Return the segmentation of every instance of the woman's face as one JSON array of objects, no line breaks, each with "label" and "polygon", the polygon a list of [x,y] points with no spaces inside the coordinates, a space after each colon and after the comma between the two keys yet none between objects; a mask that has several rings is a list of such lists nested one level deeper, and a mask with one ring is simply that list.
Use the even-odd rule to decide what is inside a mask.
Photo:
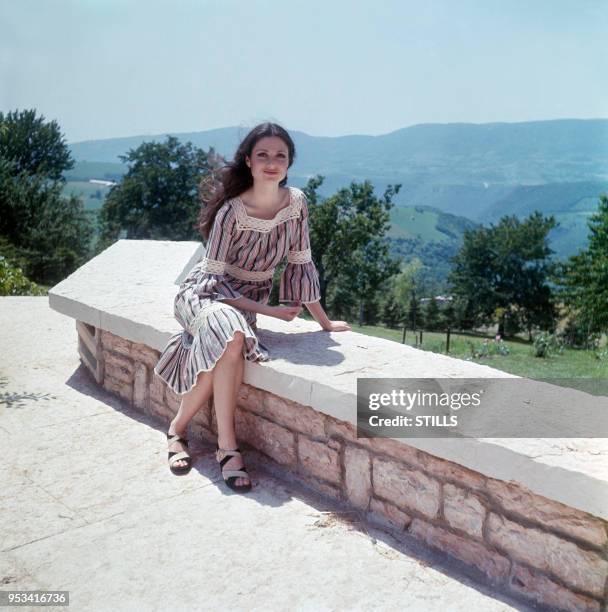
[{"label": "woman's face", "polygon": [[272,137],[264,137],[257,141],[252,150],[251,157],[246,156],[246,163],[250,168],[254,181],[279,183],[286,176],[289,164],[289,160],[288,147],[282,139],[273,135]]}]

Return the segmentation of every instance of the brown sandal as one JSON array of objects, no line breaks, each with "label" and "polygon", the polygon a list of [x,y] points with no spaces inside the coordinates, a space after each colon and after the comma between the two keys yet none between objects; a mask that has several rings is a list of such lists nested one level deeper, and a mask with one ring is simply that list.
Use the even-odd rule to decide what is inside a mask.
[{"label": "brown sandal", "polygon": [[[223,466],[234,456],[242,455],[238,447],[235,450],[221,449],[216,445],[216,459],[220,464],[223,479],[230,488],[237,492],[248,492],[252,489],[251,478],[247,471],[246,467],[237,470],[231,469],[223,469]],[[250,482],[246,485],[236,485],[235,483],[238,478],[247,478]]]}]

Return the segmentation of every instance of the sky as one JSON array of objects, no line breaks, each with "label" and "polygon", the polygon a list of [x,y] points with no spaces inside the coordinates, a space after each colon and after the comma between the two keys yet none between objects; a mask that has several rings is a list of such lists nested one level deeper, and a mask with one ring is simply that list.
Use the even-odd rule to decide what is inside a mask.
[{"label": "sky", "polygon": [[250,127],[262,121],[276,121],[289,130],[302,131],[314,136],[377,135],[420,123],[511,122],[566,118],[608,118],[608,54],[604,40],[608,25],[608,0],[171,0],[0,0],[0,112],[34,108],[48,120],[57,120],[68,142],[129,136],[202,131],[230,126]]}]

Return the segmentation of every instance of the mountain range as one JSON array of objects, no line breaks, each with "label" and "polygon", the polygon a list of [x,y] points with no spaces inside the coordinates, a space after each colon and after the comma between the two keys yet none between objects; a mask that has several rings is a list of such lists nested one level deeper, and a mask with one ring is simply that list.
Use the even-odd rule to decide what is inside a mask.
[{"label": "mountain range", "polygon": [[[557,257],[565,257],[586,245],[586,220],[596,210],[600,193],[608,192],[608,119],[563,119],[514,123],[472,123],[421,124],[403,128],[383,135],[314,136],[298,131],[289,131],[296,145],[296,160],[289,173],[289,183],[302,188],[311,176],[321,174],[326,178],[319,189],[320,196],[328,196],[353,181],[369,180],[374,185],[376,194],[381,195],[387,185],[399,183],[402,187],[393,200],[398,208],[421,207],[465,218],[476,223],[496,223],[502,215],[513,214],[522,217],[535,210],[554,215],[561,225],[550,234],[550,241]],[[169,133],[79,142],[69,144],[77,166],[65,176],[71,181],[120,177],[127,170],[118,157],[146,141],[163,142]],[[249,130],[244,127],[228,127],[198,132],[171,133],[183,142],[189,141],[206,151],[211,147],[230,160],[239,143]],[[437,240],[437,228],[413,232],[408,227],[409,215],[394,210],[394,234],[411,234],[432,242]]]}]

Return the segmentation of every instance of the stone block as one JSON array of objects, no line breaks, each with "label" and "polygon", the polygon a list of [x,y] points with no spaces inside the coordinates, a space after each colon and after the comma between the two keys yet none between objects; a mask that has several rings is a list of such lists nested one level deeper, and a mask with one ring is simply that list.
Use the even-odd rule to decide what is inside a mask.
[{"label": "stone block", "polygon": [[412,446],[390,438],[369,438],[371,439],[358,439],[359,444],[365,440],[364,445],[377,453],[382,453],[392,460],[403,462],[412,467],[421,468],[420,456],[420,451]]},{"label": "stone block", "polygon": [[487,479],[481,474],[450,461],[436,457],[423,451],[419,451],[420,467],[422,469],[430,475],[444,482],[452,482],[468,489],[482,490]]},{"label": "stone block", "polygon": [[344,450],[345,482],[345,492],[348,499],[354,506],[360,509],[367,510],[372,493],[371,472],[371,461],[369,453],[366,450],[347,444]]},{"label": "stone block", "polygon": [[295,467],[296,463],[295,434],[281,426],[246,411],[237,406],[235,417],[237,439],[242,439],[280,464]]},{"label": "stone block", "polygon": [[133,384],[133,405],[141,411],[146,411],[148,406],[149,396],[149,371],[145,364],[139,362],[135,364],[135,368]]},{"label": "stone block", "polygon": [[340,488],[325,481],[323,481],[309,474],[297,473],[289,474],[289,478],[313,490],[322,495],[334,500],[339,501],[343,500],[342,492]]},{"label": "stone block", "polygon": [[101,339],[102,346],[103,348],[120,354],[126,357],[130,357],[132,344],[130,341],[105,330],[102,330]]},{"label": "stone block", "polygon": [[417,470],[410,469],[396,462],[374,457],[373,462],[372,481],[374,494],[393,503],[400,509],[407,512],[415,511],[429,518],[437,518],[440,504],[440,483]]},{"label": "stone block", "polygon": [[379,524],[385,527],[402,531],[410,525],[412,519],[407,513],[403,512],[395,506],[388,502],[372,497],[369,506],[368,517],[371,521]]},{"label": "stone block", "polygon": [[264,403],[266,392],[258,388],[248,384],[242,383],[237,393],[237,404],[243,408],[258,414],[264,414]]},{"label": "stone block", "polygon": [[106,373],[103,383],[103,388],[112,393],[118,396],[129,404],[132,404],[133,398],[133,385],[117,379],[114,379]]},{"label": "stone block", "polygon": [[341,438],[348,441],[357,441],[356,432],[356,426],[349,422],[340,420],[337,419],[328,415],[325,415],[325,433],[326,437],[334,437]]},{"label": "stone block", "polygon": [[123,356],[104,350],[103,355],[105,366],[105,372],[114,378],[129,383],[133,381],[135,366],[131,360]]},{"label": "stone block", "polygon": [[509,554],[512,558],[542,571],[550,573],[568,585],[597,597],[603,597],[608,573],[608,561],[600,557],[597,553],[580,548],[574,543],[538,529],[525,527],[492,512],[488,517],[487,536],[489,543]]},{"label": "stone block", "polygon": [[151,399],[149,403],[148,410],[148,414],[149,414],[164,423],[168,425],[170,423],[174,416],[170,411],[165,403],[160,404],[155,401]]},{"label": "stone block", "polygon": [[528,568],[515,564],[512,572],[510,587],[515,591],[541,604],[557,610],[566,610],[574,612],[600,612],[600,605],[598,601],[582,595],[575,593],[551,580],[545,576]]},{"label": "stone block", "polygon": [[144,363],[148,368],[153,369],[158,362],[160,356],[160,352],[145,345],[140,343],[132,343],[130,349],[130,357],[136,362]]},{"label": "stone block", "polygon": [[174,415],[178,412],[181,402],[181,396],[173,391],[170,387],[166,386],[165,391],[165,402],[170,410]]},{"label": "stone block", "polygon": [[149,392],[150,398],[157,402],[157,403],[162,404],[165,402],[165,389],[166,385],[164,381],[156,374],[152,371],[151,373],[150,390]]},{"label": "stone block", "polygon": [[309,439],[302,435],[299,435],[298,442],[299,472],[307,473],[321,479],[335,484],[340,485],[342,480],[339,454],[336,450],[329,448],[325,442],[319,442]]},{"label": "stone block", "polygon": [[[307,435],[311,437],[325,439],[325,416],[321,413],[307,406],[280,397],[271,393],[265,393],[264,401],[262,405],[263,414],[266,418],[279,424]],[[256,408],[260,408],[259,403]]]},{"label": "stone block", "polygon": [[488,549],[482,544],[466,537],[461,537],[441,528],[430,524],[418,518],[414,518],[409,528],[411,534],[425,542],[430,546],[441,550],[462,561],[467,564],[475,567],[482,572],[492,581],[496,583],[506,582],[510,568],[510,562],[508,558],[494,551]]},{"label": "stone block", "polygon": [[491,479],[487,480],[487,490],[492,499],[506,511],[522,518],[538,523],[550,530],[579,539],[599,548],[605,546],[608,541],[605,522],[586,513],[563,504],[532,493],[529,489],[515,483]]},{"label": "stone block", "polygon": [[210,430],[211,410],[208,402],[207,402],[201,406],[201,407],[194,415],[190,421],[204,427]]},{"label": "stone block", "polygon": [[448,483],[443,485],[443,504],[444,516],[447,522],[450,526],[463,531],[478,539],[482,539],[482,529],[483,523],[486,513],[486,509],[477,496],[464,489]]}]

